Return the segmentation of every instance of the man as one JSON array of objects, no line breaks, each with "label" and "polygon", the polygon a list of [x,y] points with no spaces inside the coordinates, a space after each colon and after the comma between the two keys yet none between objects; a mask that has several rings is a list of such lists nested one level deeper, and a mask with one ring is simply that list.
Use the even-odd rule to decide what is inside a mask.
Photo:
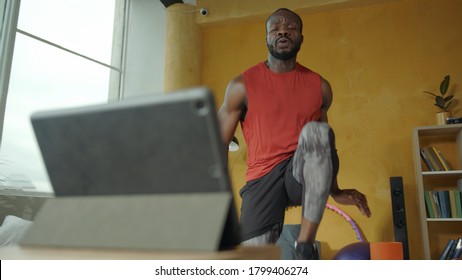
[{"label": "man", "polygon": [[289,206],[302,205],[302,217],[300,233],[294,245],[297,257],[303,259],[318,259],[319,255],[314,245],[316,233],[324,211],[326,201],[330,194],[336,202],[347,205],[356,205],[363,214],[369,217],[371,213],[365,196],[355,189],[339,189],[337,182],[338,162],[333,131],[327,124],[327,112],[332,102],[332,92],[329,83],[318,74],[297,63],[295,59],[303,41],[301,18],[296,13],[284,8],[275,11],[266,22],[266,40],[269,53],[266,61],[250,68],[230,82],[226,90],[224,101],[218,113],[218,117],[224,142],[227,148],[240,121],[248,148],[246,184],[240,192],[242,198],[241,223],[244,244],[257,245],[276,242],[282,230],[285,210]]}]

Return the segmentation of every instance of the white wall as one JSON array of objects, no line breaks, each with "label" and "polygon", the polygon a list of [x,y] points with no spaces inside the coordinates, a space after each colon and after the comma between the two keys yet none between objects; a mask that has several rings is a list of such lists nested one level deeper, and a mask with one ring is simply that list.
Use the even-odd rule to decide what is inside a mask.
[{"label": "white wall", "polygon": [[125,53],[124,70],[125,74],[123,79],[122,88],[124,97],[147,94],[158,93],[162,93],[164,86],[164,77],[166,22],[166,10],[163,4],[157,0],[130,0],[129,10],[127,40]]}]

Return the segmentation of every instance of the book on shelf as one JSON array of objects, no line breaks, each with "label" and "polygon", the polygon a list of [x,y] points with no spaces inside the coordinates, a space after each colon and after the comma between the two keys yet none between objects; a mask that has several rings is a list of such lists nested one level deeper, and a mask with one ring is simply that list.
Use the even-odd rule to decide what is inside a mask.
[{"label": "book on shelf", "polygon": [[436,171],[445,171],[443,164],[442,164],[434,151],[433,147],[431,146],[423,148],[425,153],[428,157],[430,160]]},{"label": "book on shelf", "polygon": [[436,160],[432,156],[429,151],[429,147],[425,147],[421,149],[421,150],[423,154],[423,157],[427,159],[428,162],[425,162],[430,171],[441,171],[441,169]]},{"label": "book on shelf", "polygon": [[462,255],[462,237],[458,237],[460,238],[453,239],[449,239],[439,259],[442,260],[447,260],[460,259]]},{"label": "book on shelf", "polygon": [[435,218],[442,218],[441,208],[438,195],[438,191],[431,191],[432,197],[435,204],[435,210],[436,210],[435,214]]},{"label": "book on shelf", "polygon": [[454,193],[455,193],[454,197],[455,197],[456,210],[457,218],[462,218],[462,192],[458,190],[455,190]]},{"label": "book on shelf", "polygon": [[424,197],[427,211],[428,216],[426,217],[431,218],[435,218],[435,213],[436,211],[434,202],[432,202],[432,200],[431,195],[429,191],[425,191],[424,193]]},{"label": "book on shelf", "polygon": [[437,149],[433,146],[429,146],[420,149],[420,155],[425,165],[429,171],[447,171],[451,170],[451,168],[440,150]]},{"label": "book on shelf", "polygon": [[454,252],[452,256],[451,255],[451,259],[460,259],[462,256],[462,237],[459,237],[455,246]]},{"label": "book on shelf", "polygon": [[449,255],[450,250],[451,252],[452,247],[455,247],[456,240],[452,239],[449,239],[447,243],[439,259],[441,260],[445,260],[448,259]]},{"label": "book on shelf", "polygon": [[452,218],[456,218],[458,217],[456,207],[456,203],[455,198],[456,190],[449,190],[449,199],[451,215]]},{"label": "book on shelf", "polygon": [[454,241],[454,242],[450,249],[446,258],[448,260],[450,260],[454,258],[455,254],[455,250],[457,246],[458,241],[457,237]]},{"label": "book on shelf", "polygon": [[422,148],[420,150],[420,155],[425,165],[429,171],[436,171],[436,170],[433,166],[430,160]]},{"label": "book on shelf", "polygon": [[462,192],[454,189],[448,190],[438,190],[424,191],[424,199],[428,218],[462,218]]},{"label": "book on shelf", "polygon": [[441,217],[444,218],[451,218],[451,212],[449,198],[449,191],[447,190],[443,190],[441,191],[437,191],[438,195],[439,203],[439,205],[441,209]]},{"label": "book on shelf", "polygon": [[446,171],[451,170],[451,167],[450,166],[443,155],[440,150],[438,150],[434,147],[432,147],[434,150],[439,160],[443,166]]}]

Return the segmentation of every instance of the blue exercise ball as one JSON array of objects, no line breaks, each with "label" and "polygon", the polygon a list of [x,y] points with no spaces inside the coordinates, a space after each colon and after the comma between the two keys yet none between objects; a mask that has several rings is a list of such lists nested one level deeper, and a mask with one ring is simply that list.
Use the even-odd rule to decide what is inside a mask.
[{"label": "blue exercise ball", "polygon": [[370,260],[371,258],[370,250],[370,246],[369,242],[357,242],[348,245],[339,250],[333,259],[336,260]]}]

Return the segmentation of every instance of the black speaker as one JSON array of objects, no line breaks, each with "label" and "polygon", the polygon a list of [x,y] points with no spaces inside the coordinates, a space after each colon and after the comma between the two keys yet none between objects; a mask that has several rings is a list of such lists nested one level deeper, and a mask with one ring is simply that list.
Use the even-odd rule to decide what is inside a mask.
[{"label": "black speaker", "polygon": [[390,181],[391,197],[393,218],[394,232],[394,238],[396,242],[401,242],[403,246],[403,256],[405,260],[409,260],[409,253],[408,240],[407,227],[406,216],[404,195],[403,182],[402,177],[390,177]]}]

